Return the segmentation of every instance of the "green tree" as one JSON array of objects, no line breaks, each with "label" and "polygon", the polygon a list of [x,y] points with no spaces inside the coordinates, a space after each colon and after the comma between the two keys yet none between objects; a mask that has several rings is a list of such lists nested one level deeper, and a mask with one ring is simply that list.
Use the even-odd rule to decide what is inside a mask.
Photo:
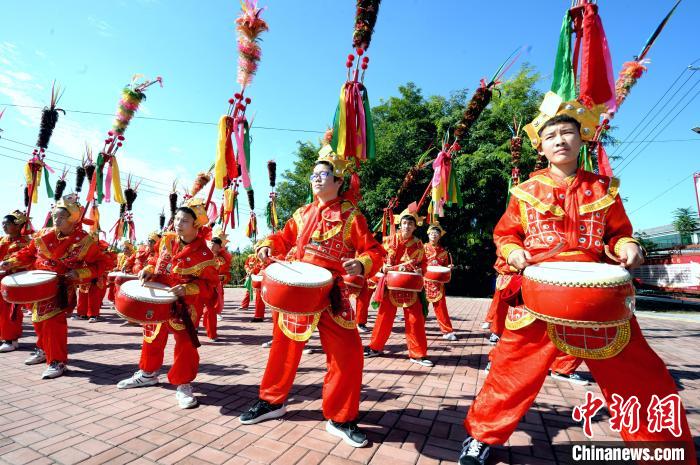
[{"label": "green tree", "polygon": [[690,208],[679,208],[673,211],[674,220],[672,224],[681,237],[681,245],[686,245],[691,243],[692,233],[696,231],[700,226],[697,213]]},{"label": "green tree", "polygon": [[635,238],[644,249],[648,252],[655,250],[658,246],[654,241],[649,238],[648,234],[644,233],[635,233]]}]

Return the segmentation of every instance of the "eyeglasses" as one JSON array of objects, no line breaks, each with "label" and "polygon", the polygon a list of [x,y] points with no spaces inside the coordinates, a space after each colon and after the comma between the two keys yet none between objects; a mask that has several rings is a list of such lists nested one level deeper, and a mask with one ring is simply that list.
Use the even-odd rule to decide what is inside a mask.
[{"label": "eyeglasses", "polygon": [[330,172],[326,171],[322,171],[318,173],[312,173],[309,178],[311,182],[313,182],[317,180],[323,181],[328,178],[329,175],[330,177]]}]

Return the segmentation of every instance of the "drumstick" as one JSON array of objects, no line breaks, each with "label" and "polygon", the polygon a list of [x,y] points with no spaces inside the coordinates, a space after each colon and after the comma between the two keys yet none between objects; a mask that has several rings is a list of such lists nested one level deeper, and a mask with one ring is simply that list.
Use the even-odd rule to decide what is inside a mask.
[{"label": "drumstick", "polygon": [[528,260],[528,264],[535,264],[543,261],[555,256],[559,254],[566,245],[565,241],[560,243],[552,249],[535,255]]},{"label": "drumstick", "polygon": [[303,274],[302,272],[291,267],[287,265],[287,262],[283,261],[271,256],[268,257],[268,258],[278,264],[289,270],[299,274]]}]

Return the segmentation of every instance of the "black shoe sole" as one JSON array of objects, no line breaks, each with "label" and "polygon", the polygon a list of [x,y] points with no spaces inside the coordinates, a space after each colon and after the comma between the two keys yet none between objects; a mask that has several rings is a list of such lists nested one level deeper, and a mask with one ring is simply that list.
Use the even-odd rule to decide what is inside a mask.
[{"label": "black shoe sole", "polygon": [[247,420],[245,420],[240,417],[239,418],[240,423],[247,425],[250,424],[256,424],[267,420],[279,418],[286,414],[286,406],[284,405],[279,408],[254,418]]}]

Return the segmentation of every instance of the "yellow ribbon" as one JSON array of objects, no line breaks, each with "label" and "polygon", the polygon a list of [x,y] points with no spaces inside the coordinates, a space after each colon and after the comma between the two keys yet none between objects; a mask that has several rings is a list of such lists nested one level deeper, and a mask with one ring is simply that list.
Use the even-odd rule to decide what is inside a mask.
[{"label": "yellow ribbon", "polygon": [[113,193],[115,202],[121,204],[125,204],[125,199],[121,187],[121,182],[120,178],[119,169],[116,157],[112,157],[111,164],[112,162],[112,179]]},{"label": "yellow ribbon", "polygon": [[227,175],[226,152],[227,126],[227,115],[222,115],[219,121],[218,141],[217,141],[215,165],[214,176],[215,174],[215,187],[219,189],[224,189],[224,179]]},{"label": "yellow ribbon", "polygon": [[340,107],[339,117],[338,132],[338,136],[337,155],[342,157],[345,155],[346,127],[346,86],[342,85],[340,93],[340,99],[339,103]]}]

